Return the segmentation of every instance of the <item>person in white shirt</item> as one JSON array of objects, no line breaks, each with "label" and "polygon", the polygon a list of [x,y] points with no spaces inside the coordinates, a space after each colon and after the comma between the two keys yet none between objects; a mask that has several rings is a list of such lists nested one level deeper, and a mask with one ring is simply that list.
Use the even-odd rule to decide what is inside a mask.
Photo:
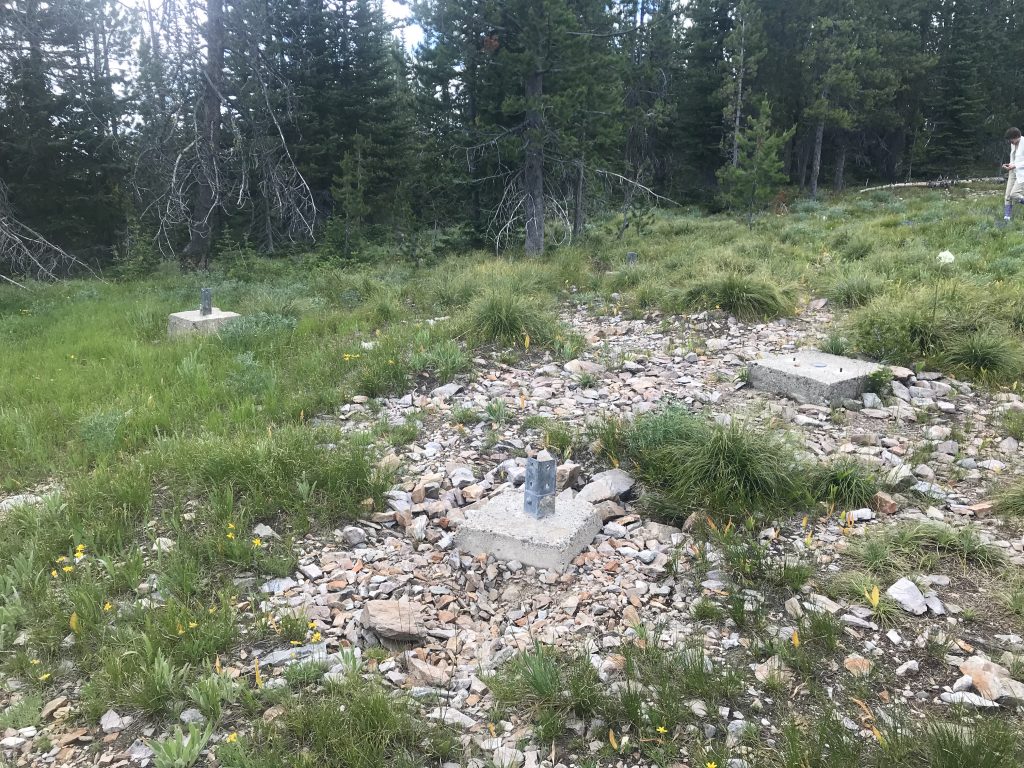
[{"label": "person in white shirt", "polygon": [[1004,201],[1004,221],[1010,221],[1012,214],[1012,206],[1014,202],[1020,204],[1024,203],[1024,145],[1021,141],[1021,131],[1015,127],[1009,129],[1004,136],[1011,144],[1010,157],[1010,162],[1003,164],[1002,168],[1008,172],[1008,176]]}]

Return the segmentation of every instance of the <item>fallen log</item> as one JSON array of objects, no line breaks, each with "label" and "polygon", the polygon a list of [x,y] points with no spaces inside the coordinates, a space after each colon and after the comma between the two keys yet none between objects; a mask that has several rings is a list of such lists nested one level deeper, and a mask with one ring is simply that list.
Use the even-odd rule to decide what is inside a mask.
[{"label": "fallen log", "polygon": [[1005,183],[1005,177],[979,177],[981,178],[963,179],[942,179],[929,181],[896,183],[864,188],[859,190],[860,193],[881,190],[915,187],[939,189],[947,189],[957,184],[982,183]]}]

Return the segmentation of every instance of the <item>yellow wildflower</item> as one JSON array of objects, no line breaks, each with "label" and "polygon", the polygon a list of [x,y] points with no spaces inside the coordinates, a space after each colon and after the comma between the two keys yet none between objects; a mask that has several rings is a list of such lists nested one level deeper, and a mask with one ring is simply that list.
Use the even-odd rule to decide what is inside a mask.
[{"label": "yellow wildflower", "polygon": [[710,761],[706,763],[705,768],[717,768],[717,763],[713,761]]},{"label": "yellow wildflower", "polygon": [[185,632],[184,628],[183,627],[179,622],[177,625],[177,633],[179,636],[184,634]]},{"label": "yellow wildflower", "polygon": [[315,621],[310,620],[307,625],[309,629],[316,629],[316,625]]},{"label": "yellow wildflower", "polygon": [[194,621],[190,621],[188,624],[188,629],[193,629],[197,628],[198,624]]},{"label": "yellow wildflower", "polygon": [[290,643],[293,646],[297,646],[301,645],[301,642],[297,640],[291,640]]},{"label": "yellow wildflower", "polygon": [[31,665],[38,665],[41,663],[39,659],[32,659],[30,662]]},{"label": "yellow wildflower", "polygon": [[262,547],[262,542],[261,538],[257,537],[256,537],[252,539],[252,544],[253,548],[258,548]]},{"label": "yellow wildflower", "polygon": [[263,688],[263,681],[260,669],[259,659],[255,659],[255,665],[254,669],[255,673],[255,683],[257,688]]},{"label": "yellow wildflower", "polygon": [[58,571],[57,573],[56,569],[52,569],[54,570],[51,570],[51,577],[56,578],[58,575]]},{"label": "yellow wildflower", "polygon": [[47,680],[51,677],[51,673],[44,673],[38,677],[38,680],[46,682],[45,681]]},{"label": "yellow wildflower", "polygon": [[233,532],[229,532],[225,535],[228,540],[233,540],[236,538],[234,533]]},{"label": "yellow wildflower", "polygon": [[232,530],[236,527],[234,523],[230,522],[228,522],[227,527],[230,530]]},{"label": "yellow wildflower", "polygon": [[225,737],[225,743],[233,743],[237,742],[238,737],[237,732],[232,732]]},{"label": "yellow wildflower", "polygon": [[62,555],[57,558],[56,557],[55,563],[59,564],[67,561],[67,557]]},{"label": "yellow wildflower", "polygon": [[321,641],[322,637],[321,633],[318,631],[313,633],[312,638],[311,637],[312,642],[317,643]]},{"label": "yellow wildflower", "polygon": [[666,734],[669,730],[663,726],[658,726],[656,729],[657,733],[662,734]]},{"label": "yellow wildflower", "polygon": [[64,573],[69,573],[73,571],[74,571],[74,566],[68,565],[62,567],[62,569]]},{"label": "yellow wildflower", "polygon": [[108,601],[106,602],[105,602],[103,606],[103,610],[104,612],[108,612],[112,610],[113,609],[113,605]]}]

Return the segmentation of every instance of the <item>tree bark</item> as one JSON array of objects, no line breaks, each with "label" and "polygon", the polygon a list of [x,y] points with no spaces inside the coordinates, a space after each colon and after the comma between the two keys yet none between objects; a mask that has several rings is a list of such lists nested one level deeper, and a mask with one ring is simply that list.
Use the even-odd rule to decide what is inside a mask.
[{"label": "tree bark", "polygon": [[821,153],[824,131],[824,120],[819,120],[816,128],[813,151],[812,162],[812,167],[810,183],[810,196],[815,199],[817,195],[821,161]]},{"label": "tree bark", "polygon": [[194,207],[189,227],[190,240],[184,252],[192,263],[202,268],[207,266],[212,242],[218,223],[218,192],[214,187],[213,173],[220,139],[221,117],[219,88],[222,77],[224,56],[223,0],[207,0],[207,57],[200,129],[203,133],[198,144],[202,158],[202,170],[199,177]]},{"label": "tree bark", "polygon": [[745,19],[741,19],[741,40],[739,56],[739,64],[734,117],[731,165],[736,169],[739,165],[739,135],[741,123],[743,100],[743,89],[745,62]]},{"label": "tree bark", "polygon": [[841,192],[845,187],[845,166],[848,150],[848,141],[844,138],[840,140],[837,155],[833,187],[835,192]]},{"label": "tree bark", "polygon": [[538,70],[528,75],[526,82],[526,99],[527,103],[524,139],[525,160],[524,173],[526,226],[525,249],[527,255],[532,256],[542,255],[544,250],[544,225],[545,221],[543,165],[544,161],[543,138],[543,120],[539,104],[543,91],[543,73]]},{"label": "tree bark", "polygon": [[585,185],[584,162],[582,158],[576,159],[576,182],[574,200],[574,216],[572,228],[572,240],[575,241],[582,236],[585,224]]}]

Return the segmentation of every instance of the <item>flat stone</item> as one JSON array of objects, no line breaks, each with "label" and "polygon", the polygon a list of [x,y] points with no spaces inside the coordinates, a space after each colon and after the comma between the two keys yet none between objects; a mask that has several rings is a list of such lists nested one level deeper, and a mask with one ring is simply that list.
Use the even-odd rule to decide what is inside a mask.
[{"label": "flat stone", "polygon": [[900,579],[887,589],[886,594],[898,603],[906,611],[915,615],[921,615],[927,612],[928,607],[924,597],[917,585],[906,577]]},{"label": "flat stone", "polygon": [[20,506],[27,506],[41,504],[44,498],[34,494],[27,493],[8,497],[0,501],[0,514],[6,513]]},{"label": "flat stone", "polygon": [[873,665],[869,660],[858,654],[850,654],[844,661],[844,666],[854,677],[864,677],[870,674]]},{"label": "flat stone", "polygon": [[601,482],[608,486],[617,498],[631,490],[635,484],[634,478],[628,473],[620,469],[617,468],[598,473],[592,477],[591,482]]},{"label": "flat stone", "polygon": [[170,314],[168,321],[168,337],[177,338],[190,335],[209,335],[218,333],[227,324],[240,317],[239,313],[223,311],[215,307],[210,315],[202,315],[200,310],[194,310]]},{"label": "flat stone", "polygon": [[403,642],[417,642],[426,637],[420,605],[400,600],[371,600],[364,603],[361,622],[364,626],[383,638]]},{"label": "flat stone", "polygon": [[576,555],[588,546],[601,529],[602,519],[593,504],[578,498],[570,498],[566,492],[556,497],[555,513],[540,519],[530,517],[524,512],[522,491],[510,491],[495,497],[479,508],[466,510],[466,521],[457,529],[455,537],[456,545],[463,551],[473,554],[485,553],[506,561],[516,560],[525,565],[558,571],[564,570]]},{"label": "flat stone", "polygon": [[943,692],[940,696],[940,700],[949,704],[961,704],[973,706],[978,708],[999,707],[997,703],[984,698],[974,693],[964,691],[959,692]]},{"label": "flat stone", "polygon": [[753,388],[794,399],[799,402],[837,404],[849,399],[858,399],[865,389],[870,375],[880,369],[878,365],[859,360],[808,350],[804,350],[792,354],[769,356],[752,362],[749,368],[749,383]]},{"label": "flat stone", "polygon": [[126,728],[131,722],[131,718],[121,716],[113,710],[109,710],[100,718],[100,726],[104,733],[108,734],[118,732]]},{"label": "flat stone", "polygon": [[441,722],[447,725],[459,726],[464,729],[470,729],[476,725],[477,721],[458,710],[451,707],[446,707],[442,708],[436,708],[425,715],[429,719]]}]

